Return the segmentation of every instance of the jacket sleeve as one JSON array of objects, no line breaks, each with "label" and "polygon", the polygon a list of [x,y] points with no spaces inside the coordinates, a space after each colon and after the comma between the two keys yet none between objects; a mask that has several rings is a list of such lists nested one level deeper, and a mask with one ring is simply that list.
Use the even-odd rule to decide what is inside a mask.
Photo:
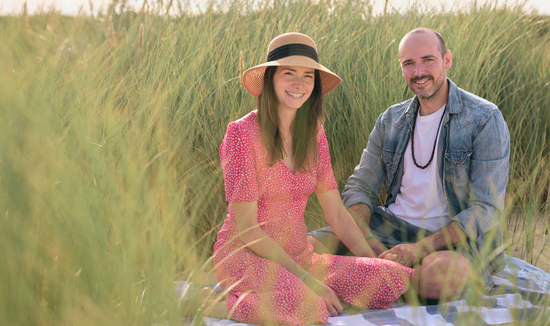
[{"label": "jacket sleeve", "polygon": [[343,202],[346,208],[361,203],[368,205],[372,213],[372,200],[378,197],[383,182],[386,176],[386,166],[382,159],[382,155],[384,127],[382,121],[383,114],[378,117],[376,124],[370,135],[367,146],[364,150],[359,164],[355,167],[354,172],[348,179],[345,187],[342,193]]},{"label": "jacket sleeve", "polygon": [[453,221],[457,221],[468,237],[472,240],[477,240],[479,236],[493,229],[499,225],[504,207],[505,193],[508,180],[510,147],[510,137],[507,125],[500,111],[496,110],[488,118],[485,124],[480,127],[478,133],[474,136],[472,154],[470,158],[470,168],[467,207],[452,218]]}]

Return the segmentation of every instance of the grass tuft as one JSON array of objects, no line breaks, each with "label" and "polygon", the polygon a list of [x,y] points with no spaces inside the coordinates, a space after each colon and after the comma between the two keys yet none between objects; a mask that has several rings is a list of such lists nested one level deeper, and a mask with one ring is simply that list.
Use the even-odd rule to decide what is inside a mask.
[{"label": "grass tuft", "polygon": [[[321,63],[342,77],[342,85],[326,97],[326,128],[335,175],[341,189],[357,163],[378,115],[388,107],[413,96],[402,78],[396,55],[399,41],[408,30],[422,25],[441,31],[454,57],[449,76],[458,86],[498,104],[508,124],[512,141],[509,184],[503,225],[507,247],[536,265],[548,253],[548,240],[550,103],[550,19],[509,6],[505,8],[487,2],[459,11],[409,9],[401,14],[386,3],[383,15],[374,15],[370,2],[358,0],[332,1],[235,1],[212,1],[199,12],[180,1],[148,4],[137,10],[115,0],[104,10],[89,16],[66,17],[52,9],[29,15],[0,17],[0,81],[0,256],[4,258],[0,268],[0,315],[4,324],[26,325],[45,324],[114,325],[180,322],[181,305],[175,299],[173,281],[179,279],[193,280],[198,286],[209,282],[211,248],[227,212],[218,150],[228,123],[254,109],[255,99],[240,85],[244,69],[263,62],[269,40],[284,32],[297,31],[308,34],[317,42]],[[310,200],[305,216],[309,229],[325,225],[317,200]]]}]

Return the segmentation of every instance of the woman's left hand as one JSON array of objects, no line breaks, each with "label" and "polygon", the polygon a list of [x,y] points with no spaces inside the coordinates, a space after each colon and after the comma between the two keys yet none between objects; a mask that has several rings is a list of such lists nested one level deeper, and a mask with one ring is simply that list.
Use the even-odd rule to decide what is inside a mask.
[{"label": "woman's left hand", "polygon": [[333,317],[343,312],[343,308],[337,295],[332,289],[320,281],[316,279],[313,275],[308,275],[304,281],[309,288],[319,296],[323,299],[326,305],[329,315]]}]

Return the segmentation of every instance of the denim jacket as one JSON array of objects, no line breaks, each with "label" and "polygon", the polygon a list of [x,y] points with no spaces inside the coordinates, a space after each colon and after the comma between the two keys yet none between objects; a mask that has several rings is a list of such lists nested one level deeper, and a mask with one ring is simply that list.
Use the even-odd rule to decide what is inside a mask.
[{"label": "denim jacket", "polygon": [[[475,95],[458,88],[449,78],[449,94],[437,151],[440,175],[446,202],[452,216],[451,221],[456,221],[468,237],[471,249],[484,248],[483,243],[489,232],[494,232],[493,240],[489,251],[485,254],[489,261],[481,264],[487,264],[491,273],[503,268],[502,239],[499,226],[504,206],[505,191],[508,180],[510,141],[508,127],[496,105]],[[410,138],[412,123],[419,106],[419,102],[416,96],[409,100],[391,107],[379,116],[369,138],[368,144],[362,155],[361,161],[348,181],[342,194],[343,200],[346,207],[361,203],[368,205],[373,212],[372,200],[378,197],[383,183],[386,178],[387,199],[384,207],[394,202],[399,191],[404,172],[404,163],[403,156]]]}]

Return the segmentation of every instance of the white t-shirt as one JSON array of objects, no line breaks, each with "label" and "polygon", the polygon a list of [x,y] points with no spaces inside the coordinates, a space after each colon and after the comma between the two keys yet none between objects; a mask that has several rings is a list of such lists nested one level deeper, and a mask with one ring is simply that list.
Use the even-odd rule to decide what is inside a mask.
[{"label": "white t-shirt", "polygon": [[404,174],[399,192],[394,203],[390,204],[388,208],[398,217],[416,226],[424,228],[433,232],[438,231],[450,223],[450,213],[445,200],[441,180],[438,169],[440,158],[437,154],[437,148],[439,140],[438,129],[446,105],[431,115],[423,116],[418,115],[415,128],[414,140],[415,148],[415,157],[418,164],[422,166],[427,164],[433,151],[434,141],[437,141],[433,160],[426,169],[417,168],[413,161],[411,150],[411,140],[408,144],[404,156]]}]

